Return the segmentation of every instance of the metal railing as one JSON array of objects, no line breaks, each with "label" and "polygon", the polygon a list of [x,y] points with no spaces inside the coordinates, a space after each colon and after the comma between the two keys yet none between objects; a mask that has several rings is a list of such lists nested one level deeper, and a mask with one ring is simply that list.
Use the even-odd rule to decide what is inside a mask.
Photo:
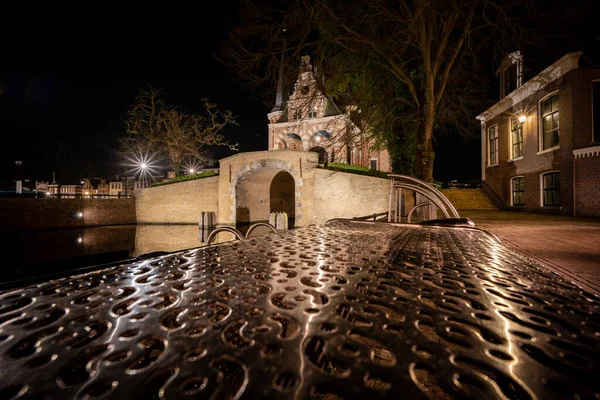
[{"label": "metal railing", "polygon": [[394,174],[387,174],[390,179],[390,185],[388,215],[388,222],[402,222],[402,189],[412,191],[425,198],[425,200],[415,204],[406,216],[406,222],[411,223],[411,219],[415,211],[419,209],[425,209],[423,214],[429,214],[430,219],[437,219],[437,209],[441,211],[445,218],[460,218],[458,212],[448,199],[440,192],[438,185],[430,184],[416,178],[404,175]]}]

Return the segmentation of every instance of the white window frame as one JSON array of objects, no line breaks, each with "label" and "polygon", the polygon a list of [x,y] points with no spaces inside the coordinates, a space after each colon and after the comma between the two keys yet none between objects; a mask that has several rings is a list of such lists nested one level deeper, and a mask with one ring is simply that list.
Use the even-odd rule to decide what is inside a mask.
[{"label": "white window frame", "polygon": [[[519,160],[523,158],[524,150],[524,123],[521,123],[518,119],[520,115],[516,114],[509,119],[509,153],[511,157],[509,161]],[[513,119],[517,121],[518,125],[517,130],[521,130],[521,155],[515,157],[514,151],[513,132]]]},{"label": "white window frame", "polygon": [[[513,184],[514,180],[519,179],[523,179],[523,187],[524,185],[524,176],[515,176],[511,178],[510,179],[510,202],[511,206],[516,207],[524,207],[525,205],[524,200],[522,204],[514,204],[514,188]],[[522,192],[520,192],[524,194],[521,196],[524,196],[525,190],[524,188]]]},{"label": "white window frame", "polygon": [[543,126],[543,113],[541,104],[546,100],[551,97],[555,95],[559,95],[559,119],[560,121],[561,102],[559,92],[559,90],[555,90],[545,96],[539,100],[538,105],[538,151],[537,155],[544,153],[554,151],[560,148],[560,133],[561,127],[558,128],[559,132],[559,140],[557,145],[553,147],[546,149],[543,148],[544,133]]},{"label": "white window frame", "polygon": [[562,206],[560,203],[560,195],[561,191],[559,187],[559,204],[557,205],[545,205],[544,202],[544,176],[548,174],[554,173],[558,173],[559,175],[559,183],[560,181],[560,177],[561,171],[559,170],[548,170],[550,171],[545,171],[541,173],[540,173],[539,177],[540,187],[540,206],[546,208],[558,208]]},{"label": "white window frame", "polygon": [[371,167],[372,160],[373,161],[375,161],[376,168],[374,170],[378,170],[379,165],[378,164],[378,158],[370,158],[369,167],[369,169],[373,170]]},{"label": "white window frame", "polygon": [[[499,133],[498,124],[494,124],[488,128],[486,133],[487,139],[487,166],[489,167],[494,166],[499,164]],[[490,135],[490,131],[495,128],[496,136],[496,150],[495,148],[496,155],[496,159],[495,163],[491,163],[491,150]]]}]

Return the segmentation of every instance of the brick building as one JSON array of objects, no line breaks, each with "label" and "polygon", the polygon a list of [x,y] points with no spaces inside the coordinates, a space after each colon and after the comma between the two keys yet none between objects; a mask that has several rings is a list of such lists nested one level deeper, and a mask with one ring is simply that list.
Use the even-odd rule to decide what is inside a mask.
[{"label": "brick building", "polygon": [[295,150],[313,151],[319,153],[319,163],[336,162],[359,165],[383,171],[392,171],[388,151],[384,149],[375,149],[374,141],[368,138],[367,130],[357,128],[361,123],[358,110],[352,105],[343,105],[341,101],[335,102],[326,96],[320,88],[308,56],[303,56],[298,77],[294,85],[292,94],[287,96],[284,89],[282,72],[280,75],[276,103],[272,111],[268,114],[269,150],[289,149]]},{"label": "brick building", "polygon": [[482,180],[486,189],[494,194],[506,208],[533,211],[548,211],[572,215],[591,216],[600,216],[600,79],[600,67],[596,66],[580,52],[569,53],[526,82],[523,76],[523,57],[517,52],[508,56],[498,69],[501,85],[501,100],[477,117],[481,123]]}]

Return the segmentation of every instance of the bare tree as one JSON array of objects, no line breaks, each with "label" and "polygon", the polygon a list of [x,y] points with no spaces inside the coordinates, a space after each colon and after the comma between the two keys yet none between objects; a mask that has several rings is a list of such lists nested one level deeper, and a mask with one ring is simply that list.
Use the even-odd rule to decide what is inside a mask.
[{"label": "bare tree", "polygon": [[171,167],[177,176],[181,175],[183,163],[204,165],[212,159],[208,151],[208,146],[226,146],[232,150],[237,150],[237,144],[229,144],[220,132],[228,124],[237,124],[234,117],[230,111],[221,112],[216,105],[205,99],[200,100],[204,110],[204,114],[197,114],[186,112],[177,107],[166,104],[162,98],[163,90],[148,86],[140,91],[135,102],[128,111],[127,126],[128,136],[121,140],[121,146],[124,152],[138,154],[144,152],[149,152],[168,159]]},{"label": "bare tree", "polygon": [[[239,78],[257,87],[271,84],[274,88],[276,66],[284,44],[282,30],[286,30],[285,50],[294,61],[303,52],[311,53],[319,71],[324,74],[334,71],[346,77],[351,87],[368,74],[367,85],[362,87],[363,91],[353,91],[357,96],[364,96],[374,103],[370,109],[361,108],[374,122],[387,121],[383,125],[394,130],[387,135],[398,135],[406,129],[404,120],[413,122],[416,139],[416,176],[432,182],[434,156],[432,142],[436,124],[457,122],[465,115],[464,111],[449,113],[452,108],[464,110],[460,101],[453,101],[447,89],[452,88],[458,93],[465,93],[465,86],[457,85],[457,79],[462,78],[471,90],[474,86],[465,79],[468,72],[476,69],[478,53],[491,47],[504,51],[510,37],[520,30],[520,23],[513,15],[523,15],[529,3],[515,0],[358,0],[342,2],[331,0],[302,0],[286,3],[283,8],[259,6],[256,0],[244,12],[246,20],[234,29],[224,49],[224,61],[234,66]],[[384,88],[377,82],[377,78],[388,85]],[[332,68],[330,64],[334,58],[338,63]]]}]

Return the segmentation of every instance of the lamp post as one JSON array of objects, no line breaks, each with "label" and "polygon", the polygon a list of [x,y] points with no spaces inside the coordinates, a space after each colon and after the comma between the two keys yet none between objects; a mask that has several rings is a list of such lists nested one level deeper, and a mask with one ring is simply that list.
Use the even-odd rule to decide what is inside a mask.
[{"label": "lamp post", "polygon": [[148,165],[144,162],[143,161],[140,165],[141,173],[141,187],[144,188],[145,188],[145,175],[148,169]]}]

